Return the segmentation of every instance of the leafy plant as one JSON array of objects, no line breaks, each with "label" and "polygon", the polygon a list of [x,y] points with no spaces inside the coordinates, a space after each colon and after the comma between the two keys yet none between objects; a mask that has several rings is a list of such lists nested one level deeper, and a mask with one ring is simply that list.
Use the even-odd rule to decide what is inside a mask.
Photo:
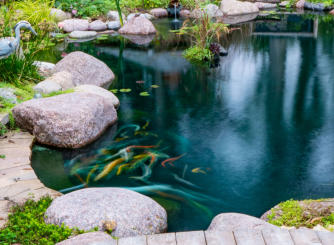
[{"label": "leafy plant", "polygon": [[63,225],[59,226],[50,224],[46,224],[44,221],[44,214],[47,209],[53,200],[49,197],[45,197],[36,202],[32,200],[28,200],[25,204],[21,206],[17,206],[13,207],[12,212],[8,218],[8,222],[5,228],[0,231],[0,238],[1,244],[7,244],[20,243],[24,245],[45,245],[54,244],[61,241],[67,239],[71,235],[77,233],[81,233],[81,231],[71,229]]},{"label": "leafy plant", "polygon": [[120,0],[115,0],[116,6],[118,13],[121,26],[123,26],[123,20],[122,13],[120,5]]},{"label": "leafy plant", "polygon": [[0,124],[0,136],[2,136],[7,133],[8,130],[7,130],[6,126],[1,123]]},{"label": "leafy plant", "polygon": [[192,46],[186,50],[185,49],[184,56],[189,60],[198,62],[207,61],[211,61],[213,57],[213,53],[210,51],[210,47],[211,43],[215,41],[219,41],[220,37],[223,33],[227,33],[228,31],[227,25],[217,22],[213,22],[212,20],[204,10],[202,16],[202,17],[197,20],[190,22],[189,20],[185,21],[183,27],[179,30],[175,32],[181,35],[187,35],[191,37]]}]

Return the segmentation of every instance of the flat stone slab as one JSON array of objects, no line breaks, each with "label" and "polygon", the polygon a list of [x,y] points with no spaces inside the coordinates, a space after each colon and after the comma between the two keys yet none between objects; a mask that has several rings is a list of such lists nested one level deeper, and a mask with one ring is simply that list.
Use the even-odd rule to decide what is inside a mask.
[{"label": "flat stone slab", "polygon": [[112,237],[104,232],[88,232],[90,233],[85,233],[66,240],[56,244],[59,245],[94,245],[92,244],[101,245],[117,245],[117,240],[112,238]]},{"label": "flat stone slab", "polygon": [[70,38],[79,39],[85,39],[95,37],[97,36],[97,32],[95,31],[75,31],[71,32],[69,36]]}]

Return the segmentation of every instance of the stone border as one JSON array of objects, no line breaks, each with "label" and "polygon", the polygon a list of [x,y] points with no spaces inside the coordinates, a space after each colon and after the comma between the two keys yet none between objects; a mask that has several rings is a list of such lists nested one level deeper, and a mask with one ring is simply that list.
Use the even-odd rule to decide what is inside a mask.
[{"label": "stone border", "polygon": [[54,190],[45,187],[36,175],[31,165],[31,149],[34,142],[34,136],[33,136],[26,132],[10,132],[2,139],[0,139],[0,155],[5,155],[4,159],[0,158],[0,229],[6,224],[11,206],[18,204],[22,204],[29,199],[38,200],[42,197],[48,195],[53,198],[63,195],[62,194]]}]

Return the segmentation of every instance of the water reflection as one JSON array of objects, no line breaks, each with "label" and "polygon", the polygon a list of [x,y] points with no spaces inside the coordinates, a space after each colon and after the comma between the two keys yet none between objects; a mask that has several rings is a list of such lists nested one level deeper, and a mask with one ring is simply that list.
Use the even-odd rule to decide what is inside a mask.
[{"label": "water reflection", "polygon": [[[132,88],[131,94],[118,93],[121,102],[119,126],[149,119],[151,130],[159,133],[168,146],[168,155],[177,156],[188,153],[174,165],[173,172],[181,177],[187,165],[186,180],[199,186],[205,191],[205,195],[215,197],[221,201],[207,204],[214,215],[221,212],[242,212],[258,216],[277,203],[290,198],[304,198],[333,197],[334,193],[334,82],[334,75],[332,71],[334,64],[334,40],[333,19],[325,19],[319,18],[317,35],[310,37],[294,35],[252,35],[254,31],[266,29],[272,31],[270,23],[266,28],[261,21],[261,29],[257,29],[257,21],[240,25],[239,29],[223,40],[229,51],[229,55],[221,58],[220,65],[217,69],[209,69],[193,66],[183,59],[181,55],[182,45],[171,48],[172,44],[183,43],[166,34],[166,39],[158,39],[146,47],[134,47],[126,43],[124,50],[108,44],[93,45],[89,43],[78,46],[70,45],[66,51],[82,50],[97,56],[109,65],[118,76],[112,88]],[[169,216],[169,230],[206,229],[210,220],[196,211],[181,204],[172,204],[179,209],[176,216]],[[157,167],[154,171],[153,182],[173,186],[176,191],[178,184],[169,178],[165,168]],[[107,146],[115,132],[108,132],[100,140],[80,151],[89,152]],[[111,185],[141,187],[137,182],[111,181],[104,184]],[[35,151],[32,164],[36,166],[43,160],[43,164],[53,164]],[[302,26],[313,32],[314,17],[310,16]],[[79,152],[62,152],[64,161],[70,161]],[[293,24],[287,16],[279,26],[285,27]],[[206,175],[190,171],[197,168],[205,169]],[[147,97],[138,96],[143,90],[152,95]],[[165,42],[171,46],[160,47]],[[160,86],[156,89],[152,88],[153,84]],[[139,84],[135,81],[146,81]]]}]

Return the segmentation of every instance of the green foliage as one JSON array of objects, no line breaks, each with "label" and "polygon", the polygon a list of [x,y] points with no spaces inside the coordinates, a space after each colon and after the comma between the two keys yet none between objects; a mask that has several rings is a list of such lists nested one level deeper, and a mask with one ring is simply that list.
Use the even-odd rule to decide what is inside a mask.
[{"label": "green foliage", "polygon": [[7,130],[6,126],[1,123],[0,124],[0,136],[2,136],[7,133],[8,130]]},{"label": "green foliage", "polygon": [[63,225],[59,227],[60,226],[49,224],[44,223],[44,214],[47,209],[53,200],[49,197],[45,197],[36,202],[32,200],[28,200],[24,205],[20,206],[15,206],[12,211],[9,217],[8,223],[4,229],[0,230],[0,240],[4,245],[8,244],[19,243],[23,245],[51,245],[66,239],[71,235],[79,231],[68,228]]},{"label": "green foliage", "polygon": [[5,155],[1,154],[0,157],[1,159],[5,159],[7,157]]},{"label": "green foliage", "polygon": [[112,9],[113,5],[111,0],[56,0],[55,5],[57,8],[61,8],[62,10],[74,13],[76,16],[83,17],[90,17],[95,18],[103,14],[106,14],[108,10]]},{"label": "green foliage", "polygon": [[189,48],[184,51],[184,57],[189,60],[195,63],[202,63],[203,61],[207,61],[207,62],[212,60],[212,56],[213,56],[211,52],[208,48],[202,48],[196,45]]},{"label": "green foliage", "polygon": [[276,217],[277,210],[274,207],[271,211],[271,214],[268,215],[268,219],[269,223],[279,226],[285,225],[286,226],[293,226],[298,227],[304,224],[307,220],[307,218],[303,216],[303,210],[300,206],[298,202],[298,201],[293,200],[289,200],[284,202],[283,202],[278,205],[282,213],[279,217]]},{"label": "green foliage", "polygon": [[[22,102],[33,98],[33,93],[34,95],[33,89],[33,85],[31,84],[23,85],[23,84],[18,87],[15,86],[15,85],[7,83],[0,83],[0,88],[9,87],[7,88],[12,88],[14,89],[14,93],[17,97],[18,102],[20,103]],[[0,102],[1,106],[0,108],[0,112],[10,112],[10,110],[16,105],[10,102],[12,101],[10,101],[0,97]]]},{"label": "green foliage", "polygon": [[[312,214],[312,210],[304,210],[304,208],[300,206],[299,202],[295,200],[289,200],[279,204],[277,208],[272,208],[267,218],[269,223],[279,226],[302,227],[306,227],[311,228],[319,224],[325,227],[325,228],[329,226],[334,224],[334,213],[322,217],[318,217],[317,215]],[[306,205],[309,202],[323,201],[323,198],[318,200],[305,200],[303,201]]]},{"label": "green foliage", "polygon": [[188,21],[190,20],[185,21],[183,26],[180,30],[176,31],[177,34],[190,36],[192,44],[191,48],[185,49],[184,56],[191,61],[200,62],[207,61],[211,61],[213,57],[212,53],[209,49],[211,43],[215,41],[219,41],[220,37],[223,33],[227,33],[228,31],[227,25],[219,22],[213,22],[212,20],[204,10],[202,13],[202,17],[192,22]]}]

